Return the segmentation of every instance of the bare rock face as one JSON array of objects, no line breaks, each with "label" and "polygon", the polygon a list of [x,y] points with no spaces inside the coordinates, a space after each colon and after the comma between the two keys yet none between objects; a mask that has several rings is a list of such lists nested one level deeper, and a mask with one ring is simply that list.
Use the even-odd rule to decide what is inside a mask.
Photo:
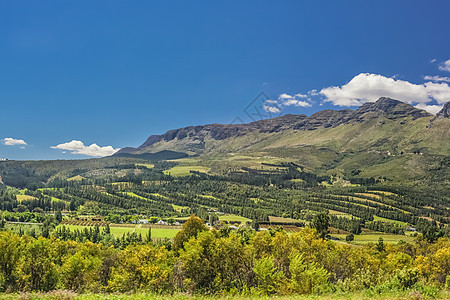
[{"label": "bare rock face", "polygon": [[[383,97],[374,102],[368,102],[364,104],[356,110],[345,109],[337,111],[335,110],[326,110],[318,112],[308,117],[305,115],[295,115],[289,114],[274,118],[257,121],[245,124],[213,124],[197,126],[192,126],[168,131],[164,134],[160,135],[151,135],[139,148],[125,148],[119,151],[118,154],[129,153],[136,151],[144,152],[153,145],[162,141],[168,142],[189,139],[197,145],[204,145],[205,139],[210,138],[217,140],[222,140],[245,135],[251,132],[262,133],[270,133],[279,132],[287,130],[314,130],[321,127],[334,127],[344,124],[358,123],[368,121],[375,118],[384,117],[390,119],[397,119],[409,117],[416,119],[424,117],[431,117],[432,115],[424,110],[418,109],[406,103],[389,98]],[[448,117],[450,112],[450,105],[448,102],[441,113],[444,117]]]},{"label": "bare rock face", "polygon": [[355,120],[362,121],[367,118],[376,117],[383,115],[390,119],[396,119],[411,116],[415,119],[426,117],[430,117],[433,115],[423,110],[418,109],[406,103],[391,98],[381,97],[375,103],[369,102],[364,104],[356,110],[353,117]]},{"label": "bare rock face", "polygon": [[439,111],[436,115],[436,118],[440,119],[443,118],[450,118],[450,101],[448,101],[443,107],[440,112]]}]

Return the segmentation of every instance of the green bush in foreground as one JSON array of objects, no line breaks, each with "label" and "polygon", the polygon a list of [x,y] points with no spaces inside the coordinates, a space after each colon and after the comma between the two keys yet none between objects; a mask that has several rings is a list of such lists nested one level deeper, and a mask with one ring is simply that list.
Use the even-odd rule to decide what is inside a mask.
[{"label": "green bush in foreground", "polygon": [[0,232],[0,291],[9,293],[24,292],[51,292],[43,297],[51,297],[54,290],[71,290],[78,294],[93,293],[152,293],[149,295],[200,295],[281,296],[314,294],[335,295],[356,293],[374,296],[382,294],[416,292],[433,298],[447,288],[450,281],[450,240],[441,237],[436,243],[430,243],[419,235],[414,245],[408,243],[355,246],[323,240],[314,229],[306,228],[296,234],[288,234],[283,231],[265,231],[254,233],[242,228],[235,232],[207,230],[201,225],[199,219],[193,216],[175,239],[178,243],[176,247],[147,244],[133,244],[121,249],[88,242],[63,241],[55,238],[34,238],[25,235],[21,237],[9,232]]}]

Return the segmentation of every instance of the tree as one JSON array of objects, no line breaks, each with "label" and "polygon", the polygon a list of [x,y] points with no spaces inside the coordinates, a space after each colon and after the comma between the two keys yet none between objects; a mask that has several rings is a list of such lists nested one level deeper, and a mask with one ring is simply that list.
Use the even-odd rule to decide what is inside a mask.
[{"label": "tree", "polygon": [[209,224],[210,222],[211,226],[214,226],[214,224],[216,221],[220,221],[219,220],[218,216],[214,213],[211,213],[209,216]]},{"label": "tree", "polygon": [[107,223],[104,229],[104,233],[107,235],[109,235],[111,233],[109,223]]},{"label": "tree", "polygon": [[353,241],[354,239],[354,235],[351,233],[346,236],[346,241],[349,242]]},{"label": "tree", "polygon": [[383,238],[381,237],[380,237],[376,246],[377,251],[379,252],[383,252],[385,250]]},{"label": "tree", "polygon": [[112,269],[111,279],[108,282],[108,290],[115,292],[120,292],[137,291],[144,288],[153,292],[159,292],[167,290],[171,287],[170,275],[173,269],[173,260],[170,252],[164,247],[155,247],[151,245],[138,245],[136,246],[129,246],[119,252],[118,259],[118,263],[116,267]]},{"label": "tree", "polygon": [[251,227],[256,231],[258,231],[260,227],[260,225],[258,221],[254,220],[253,220],[251,224]]},{"label": "tree", "polygon": [[62,220],[62,215],[61,210],[58,210],[55,215],[55,217],[59,224]]},{"label": "tree", "polygon": [[327,212],[321,212],[316,215],[315,215],[313,220],[311,224],[313,229],[314,228],[315,228],[320,237],[323,238],[328,234],[328,229],[330,221],[330,219]]},{"label": "tree", "polygon": [[70,203],[69,207],[70,211],[75,211],[77,207],[75,200],[71,200]]},{"label": "tree", "polygon": [[152,228],[150,226],[149,228],[146,239],[147,243],[151,243],[152,241],[152,231],[151,233]]},{"label": "tree", "polygon": [[173,245],[175,250],[183,249],[184,247],[184,243],[188,241],[189,239],[193,237],[197,237],[198,233],[203,231],[207,231],[208,229],[202,220],[194,215],[191,215],[183,225],[181,230],[177,233],[174,239]]}]

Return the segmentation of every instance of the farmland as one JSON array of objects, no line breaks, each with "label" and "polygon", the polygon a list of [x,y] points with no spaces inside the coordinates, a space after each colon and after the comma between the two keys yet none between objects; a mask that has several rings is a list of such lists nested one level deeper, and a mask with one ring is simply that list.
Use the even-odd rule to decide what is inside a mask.
[{"label": "farmland", "polygon": [[[64,173],[65,177],[52,179],[38,188],[0,188],[1,222],[0,242],[10,251],[6,244],[21,241],[23,251],[33,252],[36,247],[46,247],[59,256],[49,264],[52,275],[58,277],[58,286],[73,290],[96,292],[112,291],[117,293],[141,290],[132,285],[158,286],[158,290],[168,294],[191,289],[206,290],[218,293],[222,291],[247,293],[247,286],[260,295],[271,295],[272,291],[264,283],[267,274],[275,274],[272,283],[280,293],[314,293],[322,287],[358,292],[369,287],[376,289],[388,286],[403,291],[405,281],[398,276],[411,276],[415,288],[445,285],[446,260],[446,255],[449,218],[447,194],[444,187],[421,185],[404,186],[384,179],[363,178],[353,182],[342,174],[323,175],[294,162],[259,154],[254,156],[222,154],[208,160],[195,157],[168,161],[150,161],[125,158],[108,158],[90,163],[96,168],[91,170],[84,162],[70,162],[84,166]],[[28,284],[27,264],[21,261],[16,264],[20,275],[20,288]],[[95,286],[64,279],[70,272],[79,278],[91,276]],[[314,274],[313,278],[293,277],[291,271],[312,268],[300,274]],[[196,285],[174,287],[173,278],[179,278],[182,283]],[[361,268],[368,277],[366,285],[361,285]],[[312,280],[311,286],[301,280]],[[80,180],[71,180],[78,175]]]},{"label": "farmland", "polygon": [[164,174],[174,176],[176,177],[187,176],[191,175],[191,171],[196,171],[205,173],[209,172],[210,168],[202,166],[194,166],[186,165],[188,166],[180,165],[182,166],[177,166],[165,171],[164,170]]},{"label": "farmland", "polygon": [[[355,235],[354,237],[354,241],[352,241],[352,244],[363,244],[374,243],[374,244],[378,242],[381,237],[385,243],[397,243],[401,241],[409,243],[411,243],[414,241],[414,237],[406,235],[402,235],[386,234],[378,232],[373,232],[369,234],[365,234]],[[346,238],[346,234],[331,234],[331,236],[338,238],[340,240],[345,242]]]},{"label": "farmland", "polygon": [[[124,234],[136,232],[134,233],[139,234],[143,236],[147,235],[149,231],[149,227],[151,227],[151,234],[153,238],[166,238],[170,239],[174,238],[176,234],[180,229],[180,227],[174,228],[165,228],[157,225],[149,226],[144,226],[140,224],[131,226],[119,226],[122,224],[111,224],[110,227],[111,234],[116,237],[120,237]],[[60,225],[56,228],[63,226],[71,230],[82,230],[86,228],[92,228],[92,226],[70,225]]]}]

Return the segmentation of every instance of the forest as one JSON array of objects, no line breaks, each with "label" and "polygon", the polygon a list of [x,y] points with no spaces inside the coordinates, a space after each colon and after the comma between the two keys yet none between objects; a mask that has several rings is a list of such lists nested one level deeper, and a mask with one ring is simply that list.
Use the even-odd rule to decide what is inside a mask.
[{"label": "forest", "polygon": [[179,163],[172,161],[149,161],[124,158],[89,162],[86,166],[72,161],[62,177],[53,172],[60,168],[46,165],[32,168],[12,162],[1,167],[4,184],[0,184],[0,293],[46,293],[54,291],[72,291],[77,294],[148,293],[155,295],[213,295],[246,296],[330,295],[360,292],[378,294],[390,291],[415,291],[426,297],[441,297],[450,286],[450,215],[446,187],[394,182],[380,178],[360,179],[356,185],[350,176],[345,184],[337,184],[333,176],[317,175],[292,162],[263,164],[243,171],[218,174],[200,172],[194,168],[186,177],[169,174]]},{"label": "forest", "polygon": [[69,290],[84,293],[136,292],[143,291],[159,294],[171,294],[181,292],[192,294],[257,295],[285,295],[319,293],[350,292],[369,289],[375,293],[385,290],[417,289],[430,296],[436,295],[440,289],[448,288],[450,283],[450,241],[445,237],[431,243],[419,234],[413,244],[403,243],[385,244],[381,238],[377,243],[357,247],[323,239],[316,229],[307,227],[297,233],[289,234],[282,229],[258,232],[245,228],[232,232],[225,230],[210,230],[199,217],[190,216],[172,242],[167,244],[153,243],[151,239],[133,243],[121,248],[87,240],[80,242],[62,239],[57,234],[47,238],[42,237],[34,238],[27,235],[20,236],[9,232],[0,232],[0,288],[2,292]]}]

